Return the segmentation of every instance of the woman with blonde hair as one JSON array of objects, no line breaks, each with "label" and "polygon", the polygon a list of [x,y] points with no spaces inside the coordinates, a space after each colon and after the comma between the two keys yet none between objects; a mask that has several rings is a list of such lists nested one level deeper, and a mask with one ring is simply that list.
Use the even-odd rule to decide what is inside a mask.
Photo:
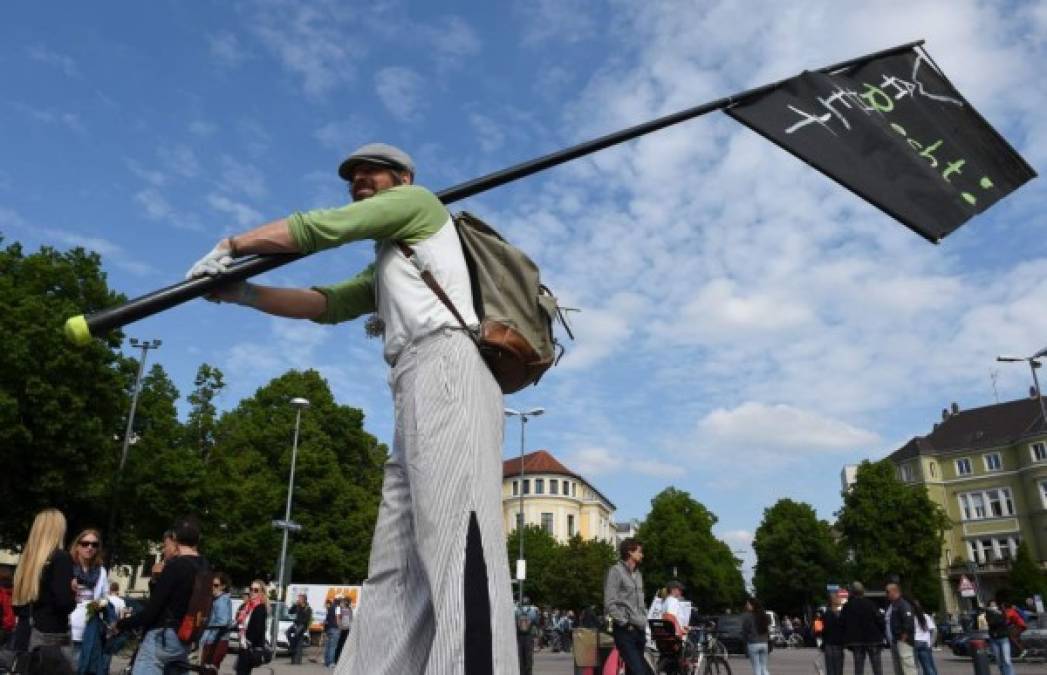
[{"label": "woman with blonde hair", "polygon": [[248,598],[239,608],[236,618],[236,622],[239,628],[240,642],[240,647],[235,667],[236,675],[248,675],[255,665],[259,665],[252,655],[256,650],[265,646],[265,629],[267,618],[267,605],[266,586],[263,581],[256,579],[250,585]]},{"label": "woman with blonde hair", "polygon": [[12,602],[18,610],[19,621],[16,630],[16,651],[32,651],[38,648],[50,648],[49,651],[59,651],[73,665],[70,636],[69,615],[76,605],[74,588],[72,559],[62,546],[66,530],[66,519],[58,509],[46,509],[36,515],[15,573]]},{"label": "woman with blonde hair", "polygon": [[78,659],[84,630],[87,623],[86,608],[88,604],[107,596],[108,582],[106,569],[103,565],[102,539],[98,530],[91,528],[82,531],[71,543],[69,550],[73,563],[73,571],[76,584],[76,595],[77,605],[70,616],[70,626],[74,657]]}]

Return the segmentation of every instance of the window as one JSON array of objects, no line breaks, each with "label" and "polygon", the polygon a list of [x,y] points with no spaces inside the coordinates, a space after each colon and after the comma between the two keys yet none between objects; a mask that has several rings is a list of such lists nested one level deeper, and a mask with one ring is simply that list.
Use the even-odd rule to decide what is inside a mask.
[{"label": "window", "polygon": [[1040,482],[1040,486],[1041,496],[1044,508],[1047,508],[1047,480]]},{"label": "window", "polygon": [[1014,516],[1014,508],[1010,488],[994,488],[983,491],[963,493],[958,496],[964,520],[974,520],[1010,516]]},{"label": "window", "polygon": [[512,484],[512,495],[514,496],[518,496],[519,494],[519,481],[513,481]]},{"label": "window", "polygon": [[1030,445],[1030,449],[1033,461],[1036,462],[1047,460],[1047,443],[1043,442],[1035,442]]},{"label": "window", "polygon": [[523,494],[525,495],[530,494],[530,480],[528,479],[523,479],[522,484],[523,482]]},{"label": "window", "polygon": [[902,482],[910,482],[913,480],[913,476],[912,465],[907,464],[900,467],[900,474]]},{"label": "window", "polygon": [[541,525],[542,529],[550,534],[554,534],[553,523],[553,513],[541,513]]},{"label": "window", "polygon": [[571,485],[571,496],[573,497],[577,497],[577,483],[572,482]]},{"label": "window", "polygon": [[931,477],[936,477],[936,463],[932,461],[932,462],[929,463],[929,469]]},{"label": "window", "polygon": [[998,471],[1002,469],[1002,461],[1000,453],[991,453],[984,455],[984,460],[986,471]]},{"label": "window", "polygon": [[535,479],[535,494],[539,495],[544,494],[544,479]]},{"label": "window", "polygon": [[958,475],[970,475],[972,472],[971,462],[969,458],[956,459],[956,471]]},{"label": "window", "polygon": [[967,541],[968,560],[982,564],[990,562],[1012,560],[1016,554],[1017,548],[1021,541],[1020,536],[1016,535],[1002,536]]},{"label": "window", "polygon": [[[567,533],[569,537],[574,537],[575,533],[574,515],[569,514],[567,517]],[[1044,484],[1047,485],[1047,483]]]},{"label": "window", "polygon": [[558,488],[559,484],[557,479],[550,479],[549,484],[549,493],[552,495],[558,495]]}]

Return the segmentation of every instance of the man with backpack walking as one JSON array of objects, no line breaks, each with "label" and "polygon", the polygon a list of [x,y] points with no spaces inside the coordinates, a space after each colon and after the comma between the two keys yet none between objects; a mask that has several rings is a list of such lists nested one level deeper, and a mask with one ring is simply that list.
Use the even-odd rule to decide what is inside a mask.
[{"label": "man with backpack walking", "polygon": [[368,331],[382,336],[396,414],[393,448],[385,470],[382,498],[363,595],[368,600],[351,633],[349,654],[338,663],[339,674],[374,675],[408,672],[517,674],[511,590],[501,511],[501,452],[503,432],[502,391],[463,325],[477,326],[470,274],[454,222],[436,195],[414,184],[415,166],[407,153],[386,144],[369,144],[352,153],[340,166],[339,175],[348,182],[353,203],[338,209],[301,212],[221,241],[189,271],[189,277],[221,273],[236,257],[249,254],[308,253],[363,239],[376,240],[375,262],[358,275],[332,285],[301,289],[272,288],[243,282],[217,291],[213,299],[235,303],[280,316],[337,324],[376,311]]},{"label": "man with backpack walking", "polygon": [[517,647],[518,647],[520,675],[532,675],[534,656],[534,637],[538,621],[538,609],[531,604],[528,596],[524,596],[521,603],[516,609]]},{"label": "man with backpack walking", "polygon": [[164,567],[151,591],[148,603],[142,611],[117,621],[116,628],[122,632],[137,628],[144,629],[131,675],[163,675],[169,671],[164,668],[169,664],[187,663],[189,648],[198,638],[207,624],[211,598],[211,575],[206,561],[198,554],[200,535],[198,527],[192,519],[180,519],[173,528],[173,539],[177,546],[177,553],[166,561]]},{"label": "man with backpack walking", "polygon": [[986,621],[988,625],[989,642],[993,655],[1002,675],[1015,675],[1011,657],[1010,630],[1010,624],[1008,618],[996,601],[991,601],[985,613]]}]

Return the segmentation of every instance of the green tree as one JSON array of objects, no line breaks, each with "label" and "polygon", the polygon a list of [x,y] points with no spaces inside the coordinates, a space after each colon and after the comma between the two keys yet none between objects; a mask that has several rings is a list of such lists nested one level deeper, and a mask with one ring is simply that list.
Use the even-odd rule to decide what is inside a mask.
[{"label": "green tree", "polygon": [[159,541],[162,532],[180,515],[199,514],[205,509],[203,490],[204,475],[202,458],[184,443],[185,431],[177,416],[176,403],[180,394],[162,367],[155,363],[143,378],[125,470],[120,478],[116,499],[117,511],[117,531],[109,538],[118,546],[116,552],[118,562],[141,560],[151,544]]},{"label": "green tree", "polygon": [[[534,604],[553,606],[559,599],[560,572],[559,567],[561,560],[558,544],[552,534],[537,525],[528,525],[523,528],[524,556],[527,562],[524,586],[524,594],[528,596]],[[507,538],[507,547],[511,578],[515,579],[516,560],[519,556],[519,530],[514,530]]]},{"label": "green tree", "polygon": [[295,476],[292,519],[302,525],[302,532],[293,533],[289,550],[295,561],[292,577],[295,582],[358,582],[366,576],[371,539],[376,521],[386,448],[362,428],[364,417],[360,410],[336,403],[326,381],[314,370],[288,372],[265,385],[219,419],[215,432],[215,444],[208,463],[204,502],[209,512],[204,520],[205,551],[214,564],[242,583],[255,576],[274,577],[282,533],[271,526],[272,519],[283,518],[296,412],[290,401],[294,396],[309,399],[311,406],[303,411]]},{"label": "green tree", "polygon": [[834,540],[828,523],[818,519],[814,509],[809,504],[782,499],[766,510],[752,542],[757,557],[753,580],[757,595],[768,608],[792,614],[802,614],[807,608],[817,606],[824,597],[827,582],[839,579],[843,563],[840,548]]},{"label": "green tree", "polygon": [[596,539],[584,540],[577,534],[564,544],[558,546],[555,553],[556,565],[554,577],[556,582],[552,590],[551,605],[564,609],[572,609],[578,611],[588,606],[596,606],[601,613],[603,605],[603,586],[608,569],[616,562],[616,550],[610,543]]},{"label": "green tree", "polygon": [[215,444],[215,431],[217,420],[217,411],[214,401],[225,386],[223,374],[218,368],[205,363],[199,366],[194,382],[195,390],[187,397],[191,407],[185,426],[187,443],[206,463]]},{"label": "green tree", "polygon": [[1047,597],[1047,573],[1038,566],[1032,555],[1029,545],[1025,539],[1019,545],[1009,573],[1009,590],[1015,603],[1024,606],[1025,600],[1037,594]]},{"label": "green tree", "polygon": [[651,510],[639,528],[638,537],[643,544],[645,557],[641,568],[644,576],[646,597],[650,597],[675,575],[687,587],[689,596],[701,611],[717,611],[740,605],[746,594],[739,561],[727,545],[713,535],[712,528],[717,521],[717,517],[687,492],[670,487],[654,497]]},{"label": "green tree", "polygon": [[27,256],[17,242],[0,250],[0,334],[4,337],[0,355],[0,464],[5,468],[0,477],[0,494],[4,494],[4,508],[0,510],[0,546],[21,547],[35,513],[49,505],[62,509],[69,519],[71,531],[86,525],[102,525],[110,494],[109,489],[128,401],[129,372],[117,350],[123,335],[115,331],[82,347],[69,346],[61,330],[66,317],[113,307],[125,299],[108,288],[98,255],[78,248],[63,253],[47,247]]},{"label": "green tree", "polygon": [[865,461],[858,467],[855,484],[844,496],[844,504],[839,512],[836,526],[852,558],[852,575],[870,587],[880,586],[896,574],[905,589],[919,598],[927,610],[936,611],[942,602],[939,569],[944,532],[951,527],[951,522],[943,509],[929,498],[925,487],[905,485],[897,477],[895,467],[888,459],[873,463]]}]

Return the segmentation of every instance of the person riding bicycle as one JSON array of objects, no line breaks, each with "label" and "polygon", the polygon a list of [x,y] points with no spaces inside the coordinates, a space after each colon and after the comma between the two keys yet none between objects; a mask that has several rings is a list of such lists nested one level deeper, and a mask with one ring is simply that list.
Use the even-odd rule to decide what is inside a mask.
[{"label": "person riding bicycle", "polygon": [[665,585],[668,593],[663,603],[661,619],[669,621],[674,625],[677,635],[683,638],[687,636],[690,619],[690,605],[683,601],[684,586],[679,580],[671,580]]}]

